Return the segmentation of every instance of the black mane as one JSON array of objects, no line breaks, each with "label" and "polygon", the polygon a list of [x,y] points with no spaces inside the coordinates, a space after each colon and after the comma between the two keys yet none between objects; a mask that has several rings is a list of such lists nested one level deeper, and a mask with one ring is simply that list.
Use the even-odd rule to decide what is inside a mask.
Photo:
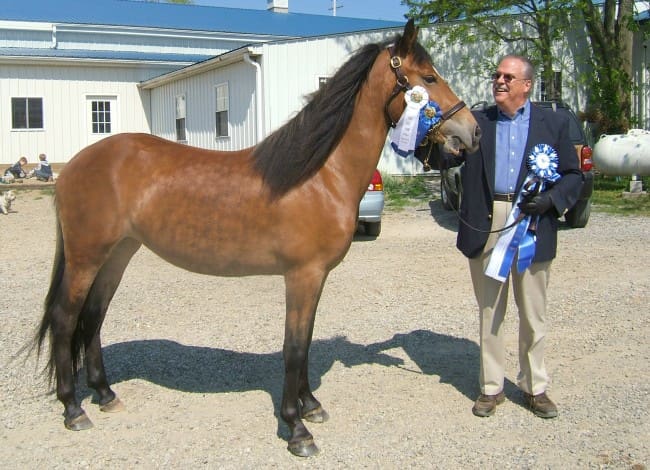
[{"label": "black mane", "polygon": [[356,97],[378,55],[386,45],[370,44],[361,49],[339,69],[335,75],[327,81],[325,85],[311,95],[308,103],[295,117],[257,145],[254,151],[254,164],[275,196],[281,195],[313,175],[320,169],[332,151],[339,142],[348,126],[353,112]]}]

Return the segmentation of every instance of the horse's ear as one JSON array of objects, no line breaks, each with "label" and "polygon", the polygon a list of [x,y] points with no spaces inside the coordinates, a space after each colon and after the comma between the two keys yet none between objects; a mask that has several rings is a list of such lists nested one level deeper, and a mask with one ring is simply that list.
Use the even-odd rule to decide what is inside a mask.
[{"label": "horse's ear", "polygon": [[417,42],[419,28],[415,26],[414,18],[410,18],[405,26],[403,34],[401,38],[397,47],[397,52],[400,57],[406,57],[412,49]]}]

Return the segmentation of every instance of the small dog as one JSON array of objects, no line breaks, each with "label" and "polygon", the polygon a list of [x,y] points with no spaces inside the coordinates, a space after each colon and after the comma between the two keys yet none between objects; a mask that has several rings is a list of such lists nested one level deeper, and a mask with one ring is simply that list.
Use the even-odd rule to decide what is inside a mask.
[{"label": "small dog", "polygon": [[0,198],[0,210],[5,216],[9,213],[11,206],[12,202],[16,199],[15,193],[12,189],[8,191],[4,192]]}]

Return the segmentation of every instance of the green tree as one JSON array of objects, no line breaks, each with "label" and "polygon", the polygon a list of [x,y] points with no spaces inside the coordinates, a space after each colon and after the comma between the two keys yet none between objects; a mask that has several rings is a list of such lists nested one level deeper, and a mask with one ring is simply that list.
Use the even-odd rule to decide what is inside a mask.
[{"label": "green tree", "polygon": [[634,20],[634,0],[604,0],[597,2],[590,0],[497,0],[489,3],[481,0],[402,0],[409,8],[408,16],[414,17],[420,25],[439,24],[437,32],[451,43],[472,44],[480,41],[492,44],[494,50],[504,43],[510,44],[513,51],[526,55],[535,63],[541,66],[541,75],[546,86],[547,96],[556,99],[562,98],[556,93],[553,72],[553,43],[564,37],[569,29],[580,31],[584,25],[588,39],[589,49],[586,54],[593,66],[593,71],[582,81],[589,84],[590,101],[585,117],[598,125],[598,133],[623,133],[629,128],[631,117],[632,74],[631,69],[633,32],[637,26]]},{"label": "green tree", "polygon": [[590,42],[593,61],[593,75],[591,79],[591,101],[586,114],[587,119],[598,124],[598,133],[609,133],[613,134],[626,132],[630,128],[631,116],[632,68],[632,52],[633,32],[637,26],[634,20],[634,0],[605,0],[601,7],[595,6],[591,0],[580,0],[575,2],[583,15]]},{"label": "green tree", "polygon": [[[554,99],[560,99],[554,78],[553,63],[553,43],[564,36],[569,26],[569,16],[573,8],[572,2],[568,0],[498,0],[491,2],[480,0],[439,0],[435,1],[405,0],[402,2],[409,7],[408,16],[415,18],[419,25],[438,24],[436,32],[450,43],[480,43],[494,51],[504,43],[508,44],[512,52],[525,55],[540,67],[547,97]],[[496,64],[490,63],[482,67],[492,67]]]}]

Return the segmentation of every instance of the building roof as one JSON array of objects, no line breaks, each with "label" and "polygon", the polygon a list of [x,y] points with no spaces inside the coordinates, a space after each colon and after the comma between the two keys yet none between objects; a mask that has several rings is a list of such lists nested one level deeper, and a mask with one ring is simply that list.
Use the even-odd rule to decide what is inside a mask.
[{"label": "building roof", "polygon": [[70,24],[153,28],[263,35],[286,37],[306,37],[404,26],[401,22],[294,13],[283,13],[266,10],[259,10],[125,0],[17,0],[4,1],[0,13],[0,20]]},{"label": "building roof", "polygon": [[204,61],[213,57],[213,55],[189,54],[170,54],[150,52],[121,51],[105,50],[85,50],[41,48],[0,48],[0,61],[5,58],[28,58],[51,59],[69,59],[76,60],[80,59],[103,60],[110,60],[113,64],[116,62],[140,62],[179,63],[194,63]]}]

